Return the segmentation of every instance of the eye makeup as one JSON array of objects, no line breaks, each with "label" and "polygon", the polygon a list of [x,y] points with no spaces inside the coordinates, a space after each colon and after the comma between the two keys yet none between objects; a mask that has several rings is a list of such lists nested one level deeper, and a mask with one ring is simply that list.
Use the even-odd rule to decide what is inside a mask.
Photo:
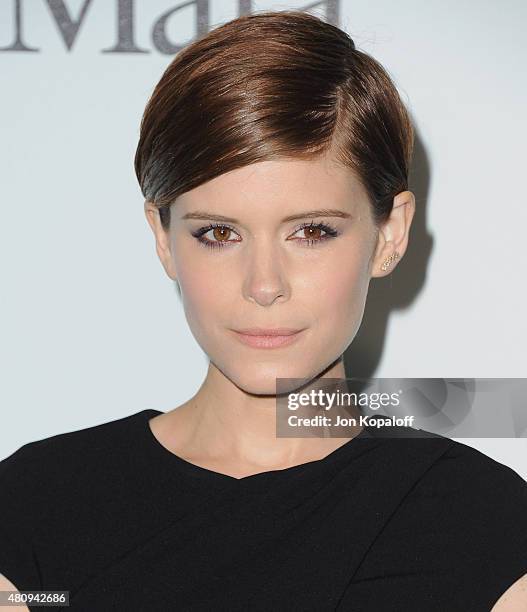
[{"label": "eye makeup", "polygon": [[[314,238],[310,237],[293,239],[299,242],[304,246],[312,247],[317,246],[326,241],[336,237],[341,234],[338,230],[326,221],[315,223],[313,221],[310,223],[305,223],[296,228],[293,234],[306,229],[312,232],[320,230],[326,233],[323,236]],[[217,249],[218,248],[226,248],[229,243],[232,244],[242,240],[211,240],[204,235],[216,229],[226,230],[237,234],[236,229],[225,223],[213,223],[191,232],[192,236],[196,238],[199,244],[207,248]]]}]

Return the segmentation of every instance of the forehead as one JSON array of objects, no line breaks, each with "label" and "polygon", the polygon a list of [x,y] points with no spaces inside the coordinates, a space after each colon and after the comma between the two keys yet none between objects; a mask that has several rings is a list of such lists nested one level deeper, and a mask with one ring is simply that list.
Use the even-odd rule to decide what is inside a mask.
[{"label": "forehead", "polygon": [[311,160],[291,159],[272,160],[259,162],[223,174],[179,196],[176,201],[182,214],[204,207],[211,212],[237,214],[241,216],[245,213],[282,216],[296,210],[304,210],[308,206],[318,208],[333,208],[337,206],[350,212],[368,204],[366,193],[361,183],[351,170],[327,157],[319,157]]}]

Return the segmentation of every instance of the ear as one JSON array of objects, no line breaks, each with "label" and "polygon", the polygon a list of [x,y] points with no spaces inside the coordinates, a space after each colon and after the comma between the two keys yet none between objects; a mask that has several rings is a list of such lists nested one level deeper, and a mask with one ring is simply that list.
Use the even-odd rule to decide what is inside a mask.
[{"label": "ear", "polygon": [[177,276],[175,266],[170,248],[170,237],[169,232],[165,230],[162,226],[158,207],[146,200],[144,206],[147,220],[154,234],[156,243],[156,252],[168,276],[173,280],[177,280]]},{"label": "ear", "polygon": [[[415,211],[415,197],[413,193],[409,191],[403,191],[395,196],[393,207],[390,216],[387,220],[379,229],[375,251],[372,261],[372,268],[371,278],[387,276],[394,268],[403,256],[407,248],[410,228]],[[395,251],[399,255],[398,259],[392,261],[386,270],[383,270],[381,266]]]}]

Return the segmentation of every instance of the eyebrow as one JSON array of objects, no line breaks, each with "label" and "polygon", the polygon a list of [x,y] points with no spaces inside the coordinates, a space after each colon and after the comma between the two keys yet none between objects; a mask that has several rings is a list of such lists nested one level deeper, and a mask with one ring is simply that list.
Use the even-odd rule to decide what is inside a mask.
[{"label": "eyebrow", "polygon": [[[287,216],[282,219],[282,223],[305,218],[326,217],[350,218],[352,214],[336,209],[319,209],[299,213]],[[210,220],[227,222],[235,224],[241,223],[238,220],[221,215],[215,214],[205,211],[197,211],[184,214],[182,220],[191,219]]]}]

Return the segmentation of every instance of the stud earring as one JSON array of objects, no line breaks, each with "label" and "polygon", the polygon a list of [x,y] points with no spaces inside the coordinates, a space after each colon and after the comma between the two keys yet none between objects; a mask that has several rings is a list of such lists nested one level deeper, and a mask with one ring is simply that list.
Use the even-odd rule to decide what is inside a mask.
[{"label": "stud earring", "polygon": [[399,254],[396,252],[394,252],[385,260],[381,267],[382,271],[386,271],[393,261],[395,261],[399,258]]}]

